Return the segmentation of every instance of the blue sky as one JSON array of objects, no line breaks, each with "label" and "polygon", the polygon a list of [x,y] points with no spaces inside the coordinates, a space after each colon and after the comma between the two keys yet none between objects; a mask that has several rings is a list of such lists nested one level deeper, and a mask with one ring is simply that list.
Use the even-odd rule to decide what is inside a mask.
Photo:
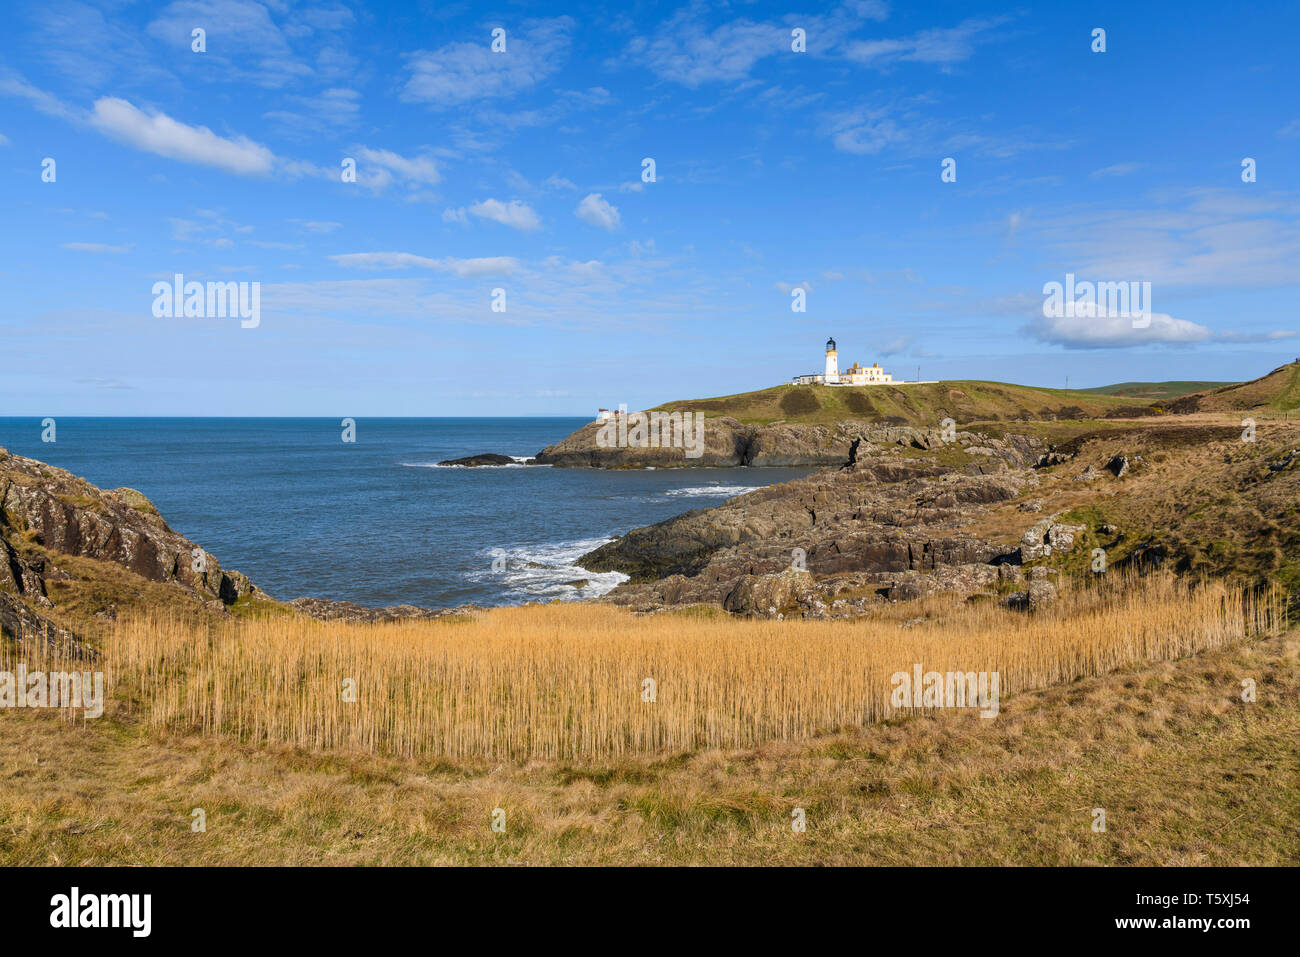
[{"label": "blue sky", "polygon": [[[1031,4],[1003,7],[956,3],[507,5],[196,0],[165,4],[57,1],[8,4],[0,51],[0,343],[0,415],[567,415],[761,388],[819,368],[826,336],[838,339],[841,363],[878,361],[897,375],[1088,386],[1129,379],[1250,379],[1299,355],[1300,174],[1300,8],[1295,4]],[[1071,273],[1093,281],[1150,281],[1155,317],[1147,329],[1043,319],[1043,285]],[[261,282],[261,323],[153,316],[153,284],[178,272],[191,281]],[[791,312],[794,286],[806,289],[807,312]],[[343,159],[356,161],[357,182],[342,182]],[[956,182],[941,181],[941,163],[956,159]],[[791,50],[793,29],[806,31],[806,53]],[[1256,182],[1242,182],[1242,159],[1255,160]],[[505,29],[505,53],[491,51],[493,29]],[[1092,52],[1094,28],[1106,30],[1106,52]],[[192,51],[192,29],[205,30],[206,52]],[[493,289],[505,289],[505,312],[491,310]],[[655,182],[642,181],[644,158],[655,159]],[[44,159],[55,159],[55,181],[42,181]]]}]

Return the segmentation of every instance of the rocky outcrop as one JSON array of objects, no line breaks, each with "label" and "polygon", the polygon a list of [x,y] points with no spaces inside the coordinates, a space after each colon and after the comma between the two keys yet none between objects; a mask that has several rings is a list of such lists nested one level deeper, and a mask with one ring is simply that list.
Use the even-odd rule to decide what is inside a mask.
[{"label": "rocky outcrop", "polygon": [[64,470],[0,450],[0,503],[4,525],[32,539],[35,544],[55,552],[116,563],[150,581],[178,583],[208,597],[230,603],[253,590],[252,582],[238,572],[224,572],[217,558],[170,528],[149,500],[133,489],[102,490]]},{"label": "rocky outcrop", "polygon": [[965,525],[983,510],[1015,498],[1038,480],[1029,469],[1011,469],[1003,462],[980,462],[957,468],[941,465],[929,457],[896,457],[879,451],[873,456],[858,456],[852,467],[821,471],[807,477],[740,496],[712,509],[694,511],[629,533],[578,560],[591,571],[621,571],[633,577],[602,599],[644,610],[690,603],[715,603],[732,612],[753,616],[835,617],[860,612],[870,604],[916,598],[937,590],[971,593],[995,587],[1001,579],[997,564],[1019,561],[1014,549],[966,533]]},{"label": "rocky outcrop", "polygon": [[407,604],[376,608],[372,608],[346,601],[332,601],[314,598],[300,598],[287,603],[293,608],[311,617],[325,621],[340,621],[352,623],[371,623],[415,619],[433,619],[470,614],[480,610],[476,606],[466,605],[448,609],[433,610]]},{"label": "rocky outcrop", "polygon": [[259,591],[241,572],[223,569],[216,557],[170,528],[147,497],[132,489],[102,490],[68,472],[0,449],[0,593],[5,596],[0,618],[0,631],[18,641],[35,641],[64,650],[80,647],[72,634],[49,617],[56,610],[46,583],[78,579],[66,566],[71,559],[82,558],[115,564],[143,580],[176,585],[201,603],[220,607]]},{"label": "rocky outcrop", "polygon": [[669,467],[814,467],[839,466],[894,450],[936,450],[947,445],[957,446],[972,455],[1000,458],[1017,467],[1033,462],[1039,454],[1040,440],[1022,435],[993,436],[966,432],[944,434],[943,430],[898,426],[884,426],[853,420],[840,421],[829,425],[792,424],[748,425],[729,417],[706,418],[700,455],[689,458],[685,447],[602,447],[598,439],[604,424],[591,422],[563,440],[538,452],[535,463],[564,467],[622,468]]},{"label": "rocky outcrop", "polygon": [[0,635],[15,640],[20,644],[42,649],[59,657],[94,657],[94,652],[77,640],[71,632],[31,609],[16,596],[0,590]]}]

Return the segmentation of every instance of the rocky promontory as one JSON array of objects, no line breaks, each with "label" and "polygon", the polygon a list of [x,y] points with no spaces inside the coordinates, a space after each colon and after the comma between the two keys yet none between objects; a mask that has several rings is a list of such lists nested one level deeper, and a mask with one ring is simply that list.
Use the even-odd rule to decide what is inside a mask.
[{"label": "rocky promontory", "polygon": [[593,422],[538,453],[535,462],[560,467],[630,468],[711,467],[813,467],[838,466],[848,461],[856,447],[897,446],[926,450],[937,449],[945,445],[942,429],[878,424],[853,420],[838,421],[828,425],[787,423],[753,426],[725,416],[705,420],[703,454],[690,458],[683,447],[602,447],[598,439],[603,423]]}]

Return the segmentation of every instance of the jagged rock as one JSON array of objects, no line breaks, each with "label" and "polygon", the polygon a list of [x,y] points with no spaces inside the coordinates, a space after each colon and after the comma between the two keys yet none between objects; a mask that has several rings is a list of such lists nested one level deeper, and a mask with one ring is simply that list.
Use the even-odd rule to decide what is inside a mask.
[{"label": "jagged rock", "polygon": [[1017,583],[1023,580],[1023,572],[1021,566],[1009,563],[1005,563],[997,566],[999,580]]},{"label": "jagged rock", "polygon": [[1073,454],[1063,452],[1052,449],[1037,458],[1034,463],[1034,468],[1038,469],[1050,467],[1067,462],[1074,457]]},{"label": "jagged rock", "polygon": [[1074,481],[1091,481],[1097,479],[1099,475],[1093,465],[1088,465],[1082,473],[1075,477]]},{"label": "jagged rock", "polygon": [[1047,529],[1047,542],[1054,551],[1068,551],[1073,547],[1076,535],[1085,531],[1085,526],[1079,525],[1053,524]]},{"label": "jagged rock", "polygon": [[1037,545],[1022,545],[1016,552],[1018,563],[1022,565],[1028,562],[1040,560],[1049,557],[1053,548],[1047,544],[1039,544]]},{"label": "jagged rock", "polygon": [[813,585],[813,577],[806,571],[790,568],[778,573],[766,575],[746,575],[724,599],[723,606],[726,610],[742,614],[773,617],[790,606],[800,604],[810,607],[820,603],[820,596]]},{"label": "jagged rock", "polygon": [[0,638],[6,638],[60,656],[70,656],[76,658],[93,658],[97,655],[93,650],[79,641],[71,632],[31,609],[15,596],[0,590]]},{"label": "jagged rock", "polygon": [[1108,461],[1105,467],[1114,474],[1116,478],[1123,477],[1129,470],[1129,460],[1127,456],[1121,454],[1117,454]]},{"label": "jagged rock", "polygon": [[999,603],[1006,607],[1021,610],[1032,611],[1057,598],[1057,591],[1054,585],[1046,581],[1032,581],[1026,591],[1013,593],[1004,597]]}]

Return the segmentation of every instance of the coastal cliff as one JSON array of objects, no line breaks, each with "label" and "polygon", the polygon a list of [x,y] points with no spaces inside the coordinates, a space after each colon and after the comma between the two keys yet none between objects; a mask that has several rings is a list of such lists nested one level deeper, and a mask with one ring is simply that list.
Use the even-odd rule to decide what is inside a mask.
[{"label": "coastal cliff", "polygon": [[148,498],[132,488],[102,490],[65,470],[0,449],[0,631],[20,641],[36,641],[66,649],[80,647],[80,636],[132,606],[166,606],[184,615],[218,612],[239,600],[264,595],[243,573],[224,568],[216,557],[169,526]]}]

